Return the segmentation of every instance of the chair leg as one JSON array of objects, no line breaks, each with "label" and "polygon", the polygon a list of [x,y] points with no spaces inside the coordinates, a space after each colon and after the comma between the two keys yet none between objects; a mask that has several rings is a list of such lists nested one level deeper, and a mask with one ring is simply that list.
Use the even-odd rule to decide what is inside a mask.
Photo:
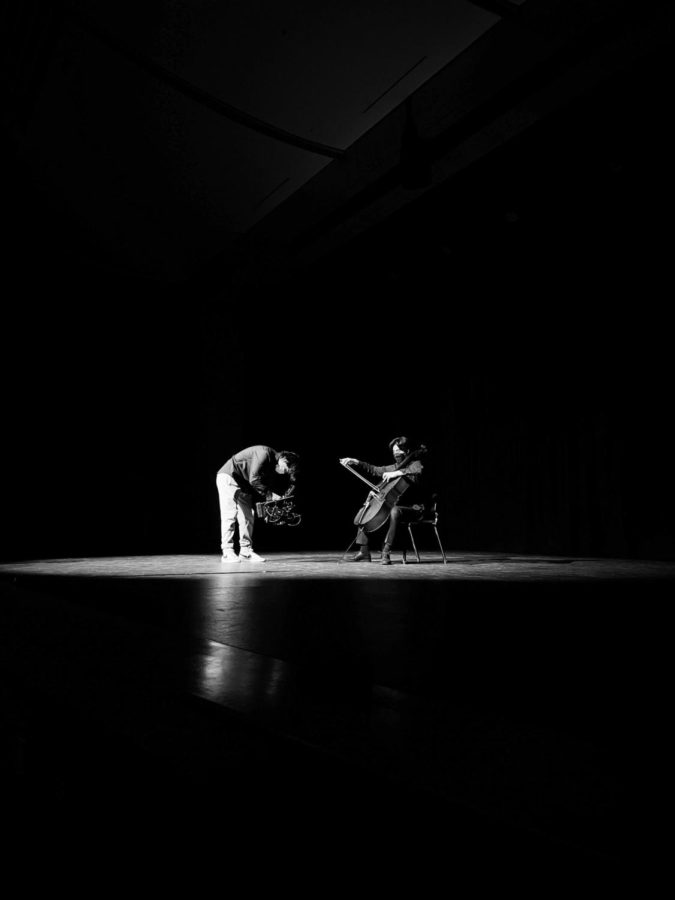
[{"label": "chair leg", "polygon": [[434,529],[439,546],[441,551],[444,565],[448,563],[447,562],[446,555],[441,542],[437,527],[434,525]]},{"label": "chair leg", "polygon": [[[404,546],[402,550],[402,560],[403,564],[407,564],[407,548]],[[406,526],[408,530],[413,547],[414,547],[414,542],[412,538],[412,534],[410,526],[407,522]]]},{"label": "chair leg", "polygon": [[421,562],[418,550],[414,540],[412,529],[410,525],[408,525],[408,529],[413,548],[417,559],[417,563]]}]

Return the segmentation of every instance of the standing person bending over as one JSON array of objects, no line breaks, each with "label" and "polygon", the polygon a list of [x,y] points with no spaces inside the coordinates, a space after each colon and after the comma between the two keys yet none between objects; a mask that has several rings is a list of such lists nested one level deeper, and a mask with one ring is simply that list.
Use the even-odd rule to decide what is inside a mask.
[{"label": "standing person bending over", "polygon": [[[255,515],[255,503],[266,500],[268,494],[285,492],[285,488],[278,491],[280,485],[278,476],[287,476],[286,481],[294,479],[299,460],[298,454],[290,451],[276,451],[267,445],[253,445],[233,455],[218,471],[216,480],[219,497],[221,525],[221,545],[223,562],[237,562],[243,560],[260,563],[266,560],[253,551],[252,543]],[[238,524],[240,554],[236,554],[234,547],[235,523]]]}]

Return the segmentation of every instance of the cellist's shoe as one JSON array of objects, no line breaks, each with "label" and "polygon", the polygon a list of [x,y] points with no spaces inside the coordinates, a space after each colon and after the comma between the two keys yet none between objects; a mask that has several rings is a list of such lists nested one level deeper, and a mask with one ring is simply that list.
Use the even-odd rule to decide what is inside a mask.
[{"label": "cellist's shoe", "polygon": [[370,552],[359,551],[356,555],[352,557],[352,561],[358,562],[365,561],[371,562],[371,556]]},{"label": "cellist's shoe", "polygon": [[381,557],[381,564],[384,565],[391,565],[390,551],[384,551],[383,549]]}]

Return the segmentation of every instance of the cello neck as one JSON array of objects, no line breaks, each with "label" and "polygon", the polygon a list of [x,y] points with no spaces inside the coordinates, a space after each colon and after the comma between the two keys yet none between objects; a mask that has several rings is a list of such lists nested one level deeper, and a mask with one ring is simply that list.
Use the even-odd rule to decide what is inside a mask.
[{"label": "cello neck", "polygon": [[411,462],[423,455],[427,452],[427,447],[422,443],[417,449],[411,452],[398,464],[397,463],[397,468],[402,468],[406,466]]}]

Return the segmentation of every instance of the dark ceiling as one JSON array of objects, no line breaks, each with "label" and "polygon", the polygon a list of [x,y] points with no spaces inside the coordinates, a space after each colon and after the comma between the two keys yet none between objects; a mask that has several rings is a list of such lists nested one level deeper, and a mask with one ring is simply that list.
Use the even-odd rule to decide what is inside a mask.
[{"label": "dark ceiling", "polygon": [[3,10],[6,150],[14,166],[8,192],[15,197],[15,240],[58,246],[117,271],[172,285],[217,274],[240,284],[278,281],[367,238],[373,248],[393,223],[412,240],[428,239],[442,255],[458,232],[514,225],[570,214],[570,191],[657,165],[669,115],[674,13],[671,3],[615,0],[374,0],[370,2],[180,2],[174,0],[50,3],[30,0]]}]

